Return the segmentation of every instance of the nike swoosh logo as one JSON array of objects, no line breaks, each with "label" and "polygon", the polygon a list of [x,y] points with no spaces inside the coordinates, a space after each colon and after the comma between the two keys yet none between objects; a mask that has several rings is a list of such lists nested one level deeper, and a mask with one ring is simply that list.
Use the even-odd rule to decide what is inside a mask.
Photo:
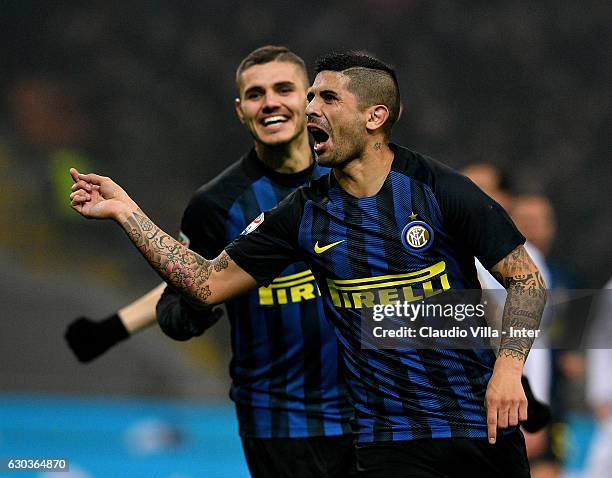
[{"label": "nike swoosh logo", "polygon": [[320,254],[328,250],[341,243],[347,241],[345,240],[341,240],[324,246],[319,246],[318,241],[315,243],[314,247],[314,251],[316,254]]}]

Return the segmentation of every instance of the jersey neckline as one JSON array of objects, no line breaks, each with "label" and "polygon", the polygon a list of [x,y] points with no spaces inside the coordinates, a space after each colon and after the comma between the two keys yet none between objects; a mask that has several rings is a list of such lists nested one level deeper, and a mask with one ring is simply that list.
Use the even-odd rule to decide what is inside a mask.
[{"label": "jersey neckline", "polygon": [[254,148],[253,147],[244,159],[244,163],[248,171],[252,174],[258,177],[263,176],[267,177],[277,184],[289,187],[297,187],[303,184],[312,177],[312,176],[317,164],[313,157],[313,162],[305,169],[296,173],[282,173],[275,170],[266,165],[258,156]]}]

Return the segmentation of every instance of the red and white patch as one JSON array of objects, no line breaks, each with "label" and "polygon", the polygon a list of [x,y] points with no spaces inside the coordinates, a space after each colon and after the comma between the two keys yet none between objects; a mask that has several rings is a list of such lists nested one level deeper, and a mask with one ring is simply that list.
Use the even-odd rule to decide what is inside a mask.
[{"label": "red and white patch", "polygon": [[259,216],[252,221],[242,232],[241,235],[245,235],[250,233],[259,227],[260,224],[264,222],[264,213],[262,212]]}]

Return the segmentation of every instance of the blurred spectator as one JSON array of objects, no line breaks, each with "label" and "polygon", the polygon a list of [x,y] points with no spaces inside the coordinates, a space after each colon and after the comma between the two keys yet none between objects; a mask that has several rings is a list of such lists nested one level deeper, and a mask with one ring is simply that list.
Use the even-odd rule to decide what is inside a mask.
[{"label": "blurred spectator", "polygon": [[464,175],[471,179],[478,187],[497,202],[509,213],[512,204],[512,200],[510,188],[510,181],[507,175],[497,166],[489,162],[475,162],[467,165],[461,171]]},{"label": "blurred spectator", "polygon": [[552,205],[549,199],[542,195],[534,194],[527,194],[515,197],[513,202],[511,211],[513,219],[521,231],[538,250],[546,257],[550,252],[553,240],[556,233],[556,227]]},{"label": "blurred spectator", "polygon": [[523,233],[545,256],[551,274],[549,288],[565,288],[570,289],[577,288],[577,283],[572,273],[568,271],[565,265],[551,255],[554,240],[557,233],[557,226],[554,209],[550,199],[543,195],[531,193],[517,196],[513,201],[512,216],[516,224]]},{"label": "blurred spectator", "polygon": [[597,424],[596,432],[590,449],[586,467],[583,478],[597,478],[608,476],[612,469],[612,381],[610,377],[610,366],[612,362],[612,278],[604,288],[598,304],[597,315],[592,332],[597,336],[597,341],[592,345],[598,348],[587,350],[587,397],[590,405],[594,411]]}]

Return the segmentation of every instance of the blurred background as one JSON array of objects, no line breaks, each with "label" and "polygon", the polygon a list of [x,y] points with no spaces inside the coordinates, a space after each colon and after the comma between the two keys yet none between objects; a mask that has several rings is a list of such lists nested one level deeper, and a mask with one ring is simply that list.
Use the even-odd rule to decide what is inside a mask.
[{"label": "blurred background", "polygon": [[[219,2],[176,0],[112,2],[56,2],[0,0],[0,297],[2,301],[0,329],[0,456],[64,456],[74,463],[72,476],[246,477],[228,390],[229,334],[227,324],[220,323],[201,338],[185,343],[172,342],[157,330],[144,331],[87,366],[78,363],[63,342],[64,328],[76,316],[106,317],[159,283],[117,226],[83,220],[68,208],[69,166],[114,177],[164,230],[177,233],[181,215],[193,191],[251,148],[251,140],[233,113],[234,73],[239,61],[253,49],[267,43],[289,45],[312,69],[316,56],[332,49],[364,49],[397,67],[405,111],[394,132],[393,140],[460,169],[474,163],[487,163],[502,171],[514,197],[525,200],[513,216],[525,234],[531,234],[549,264],[556,288],[600,289],[612,275],[611,166],[612,112],[612,5],[608,2],[513,1],[460,2],[407,0]],[[553,352],[551,399],[556,405],[555,424],[547,433],[545,450],[534,463],[548,464],[540,476],[580,476],[599,422],[585,396],[585,356],[580,350]],[[529,197],[541,200],[533,209]]]}]

